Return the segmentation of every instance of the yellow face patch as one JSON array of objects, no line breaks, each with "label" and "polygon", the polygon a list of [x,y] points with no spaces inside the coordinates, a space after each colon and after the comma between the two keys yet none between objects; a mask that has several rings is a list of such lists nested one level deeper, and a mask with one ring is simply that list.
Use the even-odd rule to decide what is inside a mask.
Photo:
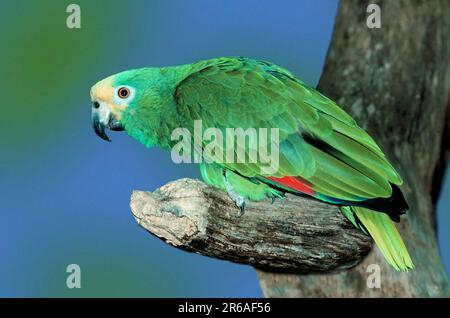
[{"label": "yellow face patch", "polygon": [[96,83],[91,89],[91,99],[94,100],[100,100],[104,101],[108,103],[112,103],[113,100],[114,88],[112,84],[113,80],[113,76],[110,76]]},{"label": "yellow face patch", "polygon": [[115,89],[113,86],[113,82],[114,74],[96,83],[91,89],[90,95],[92,101],[101,101],[106,103],[111,112],[115,115],[118,120],[122,120],[122,112],[129,106],[125,104],[119,105],[114,103],[114,99]]}]

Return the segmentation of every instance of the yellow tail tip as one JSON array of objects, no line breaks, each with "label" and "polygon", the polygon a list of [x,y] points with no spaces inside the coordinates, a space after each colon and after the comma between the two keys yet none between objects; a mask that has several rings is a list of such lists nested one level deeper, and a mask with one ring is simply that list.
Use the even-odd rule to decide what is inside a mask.
[{"label": "yellow tail tip", "polygon": [[[414,269],[414,265],[407,249],[395,225],[387,214],[360,207],[351,206],[351,209],[364,226],[367,231],[374,240],[381,253],[389,264],[398,271],[408,272],[409,270]],[[348,209],[344,215],[348,215]]]}]

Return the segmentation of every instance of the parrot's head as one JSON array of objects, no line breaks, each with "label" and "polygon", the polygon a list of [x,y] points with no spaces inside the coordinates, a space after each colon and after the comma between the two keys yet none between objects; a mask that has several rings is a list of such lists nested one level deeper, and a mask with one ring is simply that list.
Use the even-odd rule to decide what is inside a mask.
[{"label": "parrot's head", "polygon": [[114,82],[115,74],[102,80],[97,83],[91,88],[92,114],[91,118],[92,120],[92,124],[97,135],[105,140],[110,141],[109,137],[106,135],[105,130],[107,128],[111,130],[120,131],[125,129],[121,121],[123,115],[123,111],[127,108],[134,95],[134,89],[128,86],[115,87]]},{"label": "parrot's head", "polygon": [[92,87],[90,92],[92,104],[92,124],[95,131],[98,136],[105,140],[110,141],[109,137],[105,134],[106,129],[117,131],[130,130],[136,130],[143,125],[136,125],[136,122],[144,119],[148,122],[158,122],[158,118],[152,118],[160,113],[157,105],[161,104],[160,84],[160,73],[157,69],[151,68],[143,68],[123,72],[110,76],[98,82]]}]

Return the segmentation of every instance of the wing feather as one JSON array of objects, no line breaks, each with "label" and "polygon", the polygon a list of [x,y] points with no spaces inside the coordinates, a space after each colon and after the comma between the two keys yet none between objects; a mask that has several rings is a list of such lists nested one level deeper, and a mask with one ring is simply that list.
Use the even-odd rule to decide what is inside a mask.
[{"label": "wing feather", "polygon": [[[279,128],[279,170],[270,177],[297,176],[309,182],[315,191],[344,200],[360,200],[364,198],[388,197],[392,192],[390,183],[401,184],[402,180],[373,139],[339,106],[319,92],[303,83],[290,72],[271,63],[243,58],[222,58],[207,61],[195,66],[192,73],[177,86],[175,98],[180,113],[186,115],[186,127],[195,119],[202,119],[204,128],[215,127],[223,131],[227,128]],[[258,176],[260,172],[260,164],[244,163],[223,163],[225,167],[248,177]]]}]

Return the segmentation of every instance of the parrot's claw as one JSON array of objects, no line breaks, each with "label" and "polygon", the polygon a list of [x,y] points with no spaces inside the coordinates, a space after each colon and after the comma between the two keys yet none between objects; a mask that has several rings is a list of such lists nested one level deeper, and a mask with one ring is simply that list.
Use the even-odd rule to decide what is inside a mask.
[{"label": "parrot's claw", "polygon": [[245,197],[237,193],[233,188],[227,177],[226,170],[223,171],[224,180],[227,192],[229,196],[234,202],[236,206],[240,209],[239,217],[243,216],[245,212],[245,207],[246,203],[245,201]]},{"label": "parrot's claw", "polygon": [[274,203],[276,199],[280,199],[280,200],[284,198],[285,196],[285,194],[283,192],[273,189],[272,188],[269,195],[271,199],[271,204],[273,204]]},{"label": "parrot's claw", "polygon": [[240,210],[239,217],[242,217],[243,216],[245,212],[245,208],[246,204],[245,199],[244,200],[243,197],[241,202],[236,202],[235,200],[236,205]]},{"label": "parrot's claw", "polygon": [[239,213],[239,217],[243,216],[245,212],[246,202],[244,197],[235,193],[236,192],[230,191],[228,193],[229,197],[233,200],[237,208],[239,208],[240,212]]}]

